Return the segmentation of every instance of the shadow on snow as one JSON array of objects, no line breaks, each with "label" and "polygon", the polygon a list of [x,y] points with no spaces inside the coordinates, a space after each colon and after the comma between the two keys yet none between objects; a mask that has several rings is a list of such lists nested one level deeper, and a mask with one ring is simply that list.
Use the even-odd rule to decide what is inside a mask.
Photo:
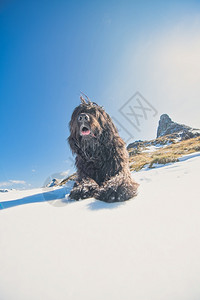
[{"label": "shadow on snow", "polygon": [[[0,202],[0,210],[14,207],[27,204],[34,203],[46,202],[55,207],[61,207],[74,203],[78,203],[79,201],[72,200],[67,197],[66,197],[69,193],[71,189],[71,186],[64,186],[66,187],[59,188],[49,191],[48,188],[44,188],[43,192],[36,194],[24,197],[19,199],[13,200],[4,201]],[[87,208],[94,211],[96,210],[109,209],[113,209],[118,207],[124,204],[124,202],[107,203],[99,200],[95,200],[87,204]],[[89,200],[87,199],[83,200],[80,200],[80,202]]]}]

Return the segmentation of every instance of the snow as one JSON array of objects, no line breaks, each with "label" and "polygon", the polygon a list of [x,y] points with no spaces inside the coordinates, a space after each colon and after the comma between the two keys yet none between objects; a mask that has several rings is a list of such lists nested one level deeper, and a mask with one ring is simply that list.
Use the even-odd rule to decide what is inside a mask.
[{"label": "snow", "polygon": [[159,168],[143,170],[132,175],[140,184],[139,194],[136,198],[124,203],[109,204],[93,199],[89,199],[76,202],[67,200],[66,194],[72,186],[24,191],[12,191],[0,194],[0,199],[2,207],[0,221],[0,244],[1,248],[0,263],[0,300],[33,300],[37,299],[52,300],[58,299],[83,300],[108,300],[112,299],[139,300],[200,300],[200,294],[200,217],[199,182],[200,152],[192,155],[187,155],[179,162]]},{"label": "snow", "polygon": [[161,144],[152,145],[145,148],[147,149],[143,150],[142,149],[142,153],[149,153],[154,152],[160,149],[160,148],[164,148],[172,144],[169,142],[168,141],[165,145]]},{"label": "snow", "polygon": [[147,153],[156,151],[160,148],[164,146],[156,145],[157,146],[152,145],[145,148],[147,149],[143,150],[142,149],[142,153]]}]

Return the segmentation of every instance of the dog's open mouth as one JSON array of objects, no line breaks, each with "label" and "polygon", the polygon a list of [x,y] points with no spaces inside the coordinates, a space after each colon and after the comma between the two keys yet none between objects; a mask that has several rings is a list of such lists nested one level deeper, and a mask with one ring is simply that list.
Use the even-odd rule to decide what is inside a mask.
[{"label": "dog's open mouth", "polygon": [[80,131],[80,132],[82,136],[86,136],[90,135],[91,131],[88,127],[84,125],[85,126],[81,126]]}]

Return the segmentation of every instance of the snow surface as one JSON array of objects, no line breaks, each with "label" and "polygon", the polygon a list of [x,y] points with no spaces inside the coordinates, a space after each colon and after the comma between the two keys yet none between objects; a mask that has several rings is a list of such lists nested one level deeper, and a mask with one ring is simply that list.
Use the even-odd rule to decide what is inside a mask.
[{"label": "snow surface", "polygon": [[187,155],[179,162],[159,168],[134,173],[133,177],[140,183],[140,189],[137,197],[124,203],[109,204],[93,199],[82,200],[78,202],[68,201],[65,195],[70,189],[69,185],[63,188],[41,189],[25,191],[12,191],[0,194],[1,207],[0,228],[0,300],[66,300],[122,300],[200,300],[200,214],[199,181],[200,153],[191,155]]},{"label": "snow surface", "polygon": [[168,141],[165,145],[161,144],[151,145],[152,146],[147,146],[145,150],[142,150],[142,154],[143,153],[147,152],[145,153],[151,153],[156,151],[160,149],[160,148],[164,148],[172,144],[169,142]]},{"label": "snow surface", "polygon": [[147,149],[143,150],[142,149],[142,153],[146,153],[145,152],[149,153],[154,152],[161,148],[164,148],[164,146],[159,144],[157,145],[152,145],[145,148]]}]

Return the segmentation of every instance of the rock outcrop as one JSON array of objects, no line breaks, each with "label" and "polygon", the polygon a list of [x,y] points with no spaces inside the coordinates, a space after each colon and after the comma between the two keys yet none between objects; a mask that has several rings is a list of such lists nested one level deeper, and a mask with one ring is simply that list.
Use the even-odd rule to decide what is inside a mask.
[{"label": "rock outcrop", "polygon": [[58,186],[60,181],[58,179],[54,178],[45,186],[47,187],[51,187]]},{"label": "rock outcrop", "polygon": [[0,192],[4,193],[10,191],[7,189],[0,189]]},{"label": "rock outcrop", "polygon": [[159,125],[157,131],[157,138],[160,137],[168,135],[175,134],[178,136],[176,137],[180,137],[180,140],[197,137],[198,136],[200,135],[200,131],[199,129],[195,129],[185,125],[174,122],[171,119],[167,114],[162,114],[159,121]]}]

